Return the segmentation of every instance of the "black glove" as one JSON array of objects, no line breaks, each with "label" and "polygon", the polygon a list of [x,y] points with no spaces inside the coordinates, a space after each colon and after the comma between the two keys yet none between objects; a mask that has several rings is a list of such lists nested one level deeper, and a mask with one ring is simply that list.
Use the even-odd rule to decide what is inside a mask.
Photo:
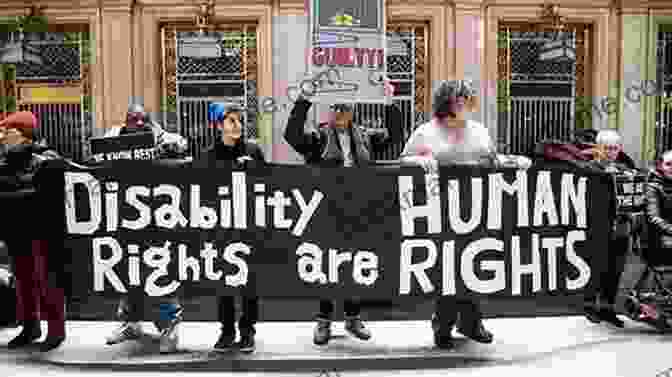
[{"label": "black glove", "polygon": [[250,157],[245,155],[245,156],[238,157],[236,160],[236,165],[241,168],[245,168],[251,166],[254,161],[254,159]]},{"label": "black glove", "polygon": [[25,169],[29,167],[32,161],[33,157],[33,153],[34,147],[30,144],[21,144],[19,145],[14,145],[9,147],[6,154],[6,162],[8,166],[12,169],[17,171]]}]

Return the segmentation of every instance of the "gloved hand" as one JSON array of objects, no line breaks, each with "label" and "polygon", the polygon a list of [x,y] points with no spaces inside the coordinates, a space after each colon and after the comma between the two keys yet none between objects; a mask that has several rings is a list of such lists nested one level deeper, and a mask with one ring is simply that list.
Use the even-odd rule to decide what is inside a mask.
[{"label": "gloved hand", "polygon": [[178,158],[182,156],[183,150],[181,143],[176,141],[174,142],[166,142],[162,143],[157,146],[158,156],[166,158]]},{"label": "gloved hand", "polygon": [[240,164],[246,164],[247,161],[253,161],[253,158],[252,158],[248,156],[242,156],[237,158],[237,162]]},{"label": "gloved hand", "polygon": [[529,169],[532,165],[532,160],[524,156],[516,155],[511,155],[497,154],[496,156],[497,162],[499,166],[506,167],[522,169]]},{"label": "gloved hand", "polygon": [[176,143],[166,142],[165,142],[158,145],[157,148],[160,154],[165,154],[177,151],[177,147]]},{"label": "gloved hand", "polygon": [[11,284],[12,280],[12,276],[11,272],[3,268],[0,268],[0,286],[5,287],[9,287]]},{"label": "gloved hand", "polygon": [[418,165],[418,166],[422,167],[426,174],[438,174],[438,161],[431,156],[411,156],[405,157],[402,160],[403,163],[408,164]]},{"label": "gloved hand", "polygon": [[241,168],[245,168],[249,167],[254,160],[252,157],[248,156],[241,156],[236,159],[236,165],[240,167]]}]

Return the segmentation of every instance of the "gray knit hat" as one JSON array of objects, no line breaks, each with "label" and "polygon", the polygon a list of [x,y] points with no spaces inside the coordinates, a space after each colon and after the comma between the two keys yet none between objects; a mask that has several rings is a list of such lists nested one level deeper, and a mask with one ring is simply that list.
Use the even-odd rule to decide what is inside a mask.
[{"label": "gray knit hat", "polygon": [[434,90],[433,95],[432,107],[434,114],[443,115],[453,115],[464,106],[465,100],[473,97],[477,94],[471,81],[467,80],[444,80],[439,83],[438,87]]}]

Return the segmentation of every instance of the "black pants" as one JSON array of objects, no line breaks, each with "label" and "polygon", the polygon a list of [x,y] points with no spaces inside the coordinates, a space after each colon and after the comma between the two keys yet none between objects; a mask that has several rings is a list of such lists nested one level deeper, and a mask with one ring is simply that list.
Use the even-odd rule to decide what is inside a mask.
[{"label": "black pants", "polygon": [[[242,314],[239,320],[238,325],[239,329],[242,334],[254,334],[255,332],[254,326],[258,320],[259,306],[259,301],[257,297],[242,297]],[[235,334],[235,322],[236,318],[235,307],[235,297],[231,296],[220,296],[218,299],[218,319],[222,326],[222,331],[224,334],[231,335]]]},{"label": "black pants", "polygon": [[464,331],[471,332],[475,330],[480,324],[482,320],[482,313],[480,309],[480,305],[477,301],[470,299],[457,299],[451,296],[443,296],[435,301],[435,316],[433,320],[433,329],[441,334],[449,335],[459,319],[459,328]]},{"label": "black pants", "polygon": [[[626,258],[629,247],[629,238],[618,238],[610,241],[609,245],[607,265],[600,275],[600,285],[597,291],[601,299],[605,301],[609,305],[613,306],[618,292],[621,277],[625,267]],[[592,303],[596,300],[596,295],[586,297],[587,303]]]},{"label": "black pants", "polygon": [[[320,319],[331,320],[334,310],[334,302],[330,300],[321,300],[319,312],[317,316]],[[348,317],[354,317],[359,316],[361,311],[361,307],[359,303],[351,300],[344,300],[344,314]]]},{"label": "black pants", "polygon": [[[179,298],[175,297],[150,298],[146,297],[142,291],[139,290],[129,291],[127,295],[121,297],[118,304],[117,313],[119,319],[125,322],[139,322],[145,319],[145,302],[149,299],[151,303],[166,304],[171,304],[181,308],[181,306]],[[160,328],[165,328],[169,323],[158,316],[160,318],[154,321],[160,324]]]}]

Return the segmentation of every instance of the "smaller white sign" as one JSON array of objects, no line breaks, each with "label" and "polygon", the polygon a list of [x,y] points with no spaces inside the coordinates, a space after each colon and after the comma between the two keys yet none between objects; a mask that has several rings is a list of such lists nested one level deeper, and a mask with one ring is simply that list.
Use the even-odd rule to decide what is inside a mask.
[{"label": "smaller white sign", "polygon": [[357,102],[381,103],[386,101],[384,82],[387,75],[386,55],[388,47],[393,47],[395,53],[405,52],[397,42],[388,39],[383,21],[384,5],[383,0],[339,0],[337,5],[333,1],[319,0],[311,0],[310,5],[311,12],[309,34],[311,43],[307,78],[294,85],[302,90],[303,96],[311,97],[311,101],[325,104]]},{"label": "smaller white sign", "polygon": [[193,41],[183,41],[179,46],[179,56],[183,57],[204,58],[220,58],[222,55],[222,50],[218,40],[195,40]]}]

